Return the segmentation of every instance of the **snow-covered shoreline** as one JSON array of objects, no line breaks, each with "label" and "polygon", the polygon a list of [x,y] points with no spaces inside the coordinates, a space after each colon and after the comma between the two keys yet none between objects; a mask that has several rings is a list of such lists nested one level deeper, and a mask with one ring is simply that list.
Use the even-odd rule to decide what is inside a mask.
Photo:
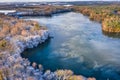
[{"label": "snow-covered shoreline", "polygon": [[18,40],[12,40],[12,43],[13,41],[15,48],[16,46],[16,50],[15,53],[22,53],[25,49],[29,48],[33,48],[39,46],[37,45],[46,41],[44,40],[47,40],[49,36],[49,31],[47,30],[42,30],[41,29],[42,33],[41,35],[37,34],[38,35],[33,35],[26,37],[24,37],[24,41]]},{"label": "snow-covered shoreline", "polygon": [[[22,58],[20,55],[25,49],[30,48],[36,47],[39,44],[44,42],[46,42],[44,41],[48,39],[50,34],[48,30],[42,30],[42,34],[40,35],[37,34],[37,35],[25,37],[24,40],[26,42],[23,42],[19,40],[15,39],[17,40],[13,40],[13,44],[15,48],[15,53],[14,51],[13,55],[7,55],[5,56],[6,58],[2,65],[5,65],[2,67],[1,68],[8,70],[9,74],[8,76],[4,76],[3,79],[5,80],[9,79],[10,80],[65,80],[69,78],[70,76],[72,80],[75,76],[76,78],[76,80],[87,80],[91,79],[89,77],[88,79],[84,77],[79,75],[80,76],[76,76],[74,75],[73,77],[73,72],[70,70],[58,70],[54,72],[52,72],[49,70],[48,70],[45,72],[43,72],[43,68],[41,64],[38,65],[35,63],[34,62],[32,66],[30,66],[30,62],[26,59]],[[37,65],[39,68],[38,70],[36,67]],[[7,54],[6,51],[5,54]],[[93,80],[95,80],[94,77]]]},{"label": "snow-covered shoreline", "polygon": [[[26,42],[19,41],[21,40],[17,40],[17,39],[12,42],[14,42],[13,44],[15,47],[15,53],[14,51],[13,55],[8,54],[8,52],[4,52],[4,55],[7,55],[3,58],[6,58],[3,60],[3,64],[0,65],[4,65],[1,68],[8,70],[9,74],[10,75],[6,76],[3,77],[3,80],[8,80],[6,79],[13,80],[31,80],[29,79],[34,80],[67,80],[70,76],[71,78],[71,80],[75,78],[77,79],[75,80],[96,80],[93,78],[88,78],[88,79],[80,75],[76,76],[78,75],[73,75],[73,72],[70,70],[58,70],[54,72],[52,72],[49,70],[48,70],[45,72],[43,72],[43,68],[41,64],[38,65],[35,63],[33,63],[33,66],[30,66],[30,62],[26,59],[22,58],[20,55],[25,49],[30,48],[36,47],[37,45],[44,42],[48,39],[50,34],[48,30],[42,30],[42,34],[40,35],[37,34],[37,35],[25,37],[24,40]],[[40,68],[38,70],[36,67],[37,66]],[[7,74],[3,72],[5,74],[3,75]]]},{"label": "snow-covered shoreline", "polygon": [[[8,51],[5,51],[1,53],[4,55],[4,60],[3,58],[0,62],[0,68],[2,69],[4,69],[8,71],[9,75],[5,75],[7,74],[3,71],[5,70],[2,71],[3,80],[9,80],[7,79],[12,80],[29,80],[29,78],[31,78],[33,80],[39,80],[39,79],[35,77],[37,76],[31,77],[30,76],[30,74],[33,73],[32,71],[37,74],[38,73],[40,77],[41,77],[40,75],[42,75],[42,71],[39,71],[40,70],[38,69],[37,69],[38,71],[37,72],[31,65],[30,67],[30,63],[27,59],[23,59],[20,55],[25,49],[30,48],[36,47],[39,44],[45,42],[45,40],[49,38],[49,31],[47,30],[40,30],[41,32],[40,36],[39,34],[29,36],[22,38],[25,40],[23,41],[17,39],[19,38],[15,39],[16,38],[11,39],[11,41],[14,46],[14,48],[15,48],[13,53],[11,54],[10,55]],[[24,71],[28,71],[26,70],[30,71],[31,69],[31,73],[21,72]],[[42,80],[44,79],[40,78],[40,80]],[[15,77],[18,76],[20,77]],[[41,67],[42,69],[42,66]],[[17,73],[14,73],[15,72]]]},{"label": "snow-covered shoreline", "polygon": [[[31,66],[29,61],[28,60],[21,57],[21,53],[26,49],[29,48],[33,48],[46,41],[51,35],[50,36],[50,31],[44,27],[39,25],[39,23],[34,21],[25,21],[21,19],[17,19],[10,17],[9,17],[0,18],[0,19],[4,21],[2,22],[3,26],[1,29],[1,34],[3,34],[4,35],[0,35],[1,39],[2,38],[0,42],[1,46],[0,53],[0,80],[75,80],[95,80],[95,78],[86,78],[80,75],[74,75],[74,73],[70,70],[58,70],[54,72],[52,72],[49,70],[43,71],[43,68],[41,64],[32,63],[32,66]],[[6,25],[6,24],[10,26],[9,27],[7,26]],[[14,25],[14,29],[13,27]]]}]

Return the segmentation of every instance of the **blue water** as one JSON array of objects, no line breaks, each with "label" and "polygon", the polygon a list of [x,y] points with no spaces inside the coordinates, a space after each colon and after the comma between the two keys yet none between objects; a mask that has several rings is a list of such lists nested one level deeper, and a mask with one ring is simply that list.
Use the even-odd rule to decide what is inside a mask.
[{"label": "blue water", "polygon": [[28,19],[38,21],[41,25],[46,26],[50,31],[54,37],[54,38],[51,39],[46,41],[45,43],[41,44],[37,47],[32,49],[29,49],[25,50],[21,56],[25,58],[27,58],[32,62],[36,62],[43,65],[45,70],[49,69],[52,71],[54,71],[58,69],[69,69],[73,70],[75,74],[79,74],[83,75],[87,77],[91,76],[97,78],[97,80],[120,80],[120,39],[118,38],[106,37],[108,36],[103,35],[101,28],[101,24],[96,22],[92,21],[89,20],[88,17],[81,15],[83,14],[71,12],[69,13],[67,13],[55,15],[52,17],[30,17],[25,19]]}]

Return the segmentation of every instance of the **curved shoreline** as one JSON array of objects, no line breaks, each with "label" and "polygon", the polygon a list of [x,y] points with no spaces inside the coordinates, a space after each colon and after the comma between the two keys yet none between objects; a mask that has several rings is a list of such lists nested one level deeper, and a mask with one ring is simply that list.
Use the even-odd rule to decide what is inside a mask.
[{"label": "curved shoreline", "polygon": [[[10,19],[10,24],[13,19],[13,22],[19,22],[16,25],[20,23],[21,23],[21,27],[18,28],[23,29],[21,32],[22,35],[18,35],[14,34],[16,36],[12,36],[11,32],[10,34],[9,32],[4,39],[10,42],[11,46],[10,45],[12,51],[11,51],[8,49],[4,50],[0,52],[0,80],[8,80],[6,79],[15,80],[30,80],[28,79],[35,80],[54,80],[58,79],[65,80],[73,79],[80,80],[95,80],[95,78],[86,78],[80,75],[74,75],[74,73],[70,70],[58,70],[54,72],[52,72],[49,70],[48,69],[45,73],[43,70],[43,68],[41,64],[38,65],[35,63],[34,62],[32,66],[30,66],[30,62],[26,59],[22,58],[20,55],[25,49],[30,48],[36,47],[39,44],[43,42],[50,37],[50,35],[49,30],[42,28],[39,31],[39,28],[37,27],[38,23],[34,21],[27,21],[11,18]],[[33,31],[34,28],[35,30],[36,31],[31,32],[31,27]],[[14,28],[18,27],[14,25],[15,26]],[[38,66],[39,68],[36,67]],[[6,16],[5,18],[7,18]],[[12,27],[11,29],[13,29]],[[37,28],[38,30],[36,30]],[[9,17],[8,18],[9,20]],[[27,30],[24,30],[25,29]]]},{"label": "curved shoreline", "polygon": [[[44,42],[49,36],[49,31],[47,30],[43,30],[42,34],[39,35],[37,34],[30,36],[24,37],[24,41],[18,40],[19,39],[14,40],[16,39],[11,39],[11,44],[13,44],[15,48],[15,53],[14,50],[12,54],[8,54],[10,53],[6,51],[2,53],[4,56],[2,60],[4,61],[2,62],[0,62],[0,68],[4,70],[3,71],[4,75],[8,75],[4,77],[3,74],[1,75],[1,69],[0,72],[0,77],[2,76],[4,80],[5,79],[10,79],[14,80],[19,79],[31,79],[36,80],[40,79],[47,80],[45,79],[49,80],[52,80],[60,78],[63,80],[66,79],[72,79],[74,78],[78,80],[85,80],[83,79],[90,80],[95,80],[95,78],[88,78],[88,79],[82,76],[78,75],[74,75],[72,71],[68,70],[58,70],[54,72],[52,72],[49,70],[44,73],[43,70],[43,69],[42,65],[38,65],[40,69],[36,68],[37,64],[35,63],[33,63],[33,66],[30,66],[30,62],[26,59],[21,58],[20,53],[22,53],[25,49],[30,48],[36,47],[38,44]],[[50,17],[53,14],[59,13],[60,12],[56,12],[54,13],[50,13]],[[44,16],[46,16],[49,14],[45,15],[44,13]],[[106,31],[109,32],[105,34],[107,34],[110,32]],[[8,72],[9,74],[5,73]],[[106,30],[105,28],[104,32]]]},{"label": "curved shoreline", "polygon": [[114,11],[116,9],[114,8],[119,8],[119,6],[115,5],[113,6],[115,7],[109,6],[74,6],[74,10],[77,12],[79,12],[86,16],[88,16],[90,20],[96,21],[101,23],[102,27],[101,25],[102,29],[102,31],[106,32],[106,36],[107,34],[108,36],[112,33],[119,35],[118,34],[120,35],[120,28],[119,24],[120,26],[119,20],[120,20],[118,15],[116,15]]},{"label": "curved shoreline", "polygon": [[[17,48],[16,52],[22,53],[25,49],[30,48],[36,47],[38,44],[43,43],[47,38],[48,40],[49,35],[49,31],[47,30],[43,30],[42,33],[42,35],[29,36],[25,38],[25,43],[21,41],[17,41],[15,45]],[[19,47],[18,48],[18,46],[19,46]]]}]

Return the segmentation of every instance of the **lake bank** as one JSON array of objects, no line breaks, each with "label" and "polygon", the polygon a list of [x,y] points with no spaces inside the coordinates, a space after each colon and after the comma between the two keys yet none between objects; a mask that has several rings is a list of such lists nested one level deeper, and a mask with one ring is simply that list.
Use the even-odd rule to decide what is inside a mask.
[{"label": "lake bank", "polygon": [[83,14],[84,15],[88,16],[89,18],[90,19],[94,21],[95,21],[99,22],[103,25],[101,26],[103,31],[106,32],[106,36],[108,32],[108,35],[111,34],[117,35],[120,34],[120,25],[119,21],[120,17],[119,14],[119,10],[120,6],[118,5],[106,5],[102,6],[98,5],[93,5],[95,6],[73,6],[73,9],[77,12],[79,12]]},{"label": "lake bank", "polygon": [[92,76],[96,78],[98,80],[104,80],[108,79],[113,80],[111,79],[119,80],[119,40],[120,42],[119,38],[114,38],[108,37],[103,34],[101,30],[101,24],[97,22],[89,20],[88,17],[81,15],[83,14],[71,12],[69,13],[61,14],[57,14],[52,17],[28,17],[24,19],[37,21],[42,25],[47,26],[47,28],[51,31],[54,38],[45,42],[46,43],[42,44],[35,48],[31,49],[27,49],[27,50],[23,52],[22,56],[23,58],[27,58],[32,62],[36,62],[43,65],[45,70],[49,68],[52,72],[53,71],[60,69],[68,69],[72,70],[75,74],[81,74],[88,77]]},{"label": "lake bank", "polygon": [[[20,54],[26,49],[29,48],[37,47],[38,44],[43,43],[47,38],[48,40],[49,35],[49,31],[43,26],[39,25],[39,23],[35,21],[19,19],[18,18],[8,17],[4,15],[0,18],[1,24],[0,30],[1,28],[0,37],[0,72],[0,79],[2,80],[13,79],[11,80],[24,79],[31,79],[36,80],[41,79],[46,80],[54,80],[58,79],[58,78],[63,80],[66,79],[82,79],[80,80],[89,79],[95,80],[95,78],[86,78],[80,75],[74,75],[72,71],[70,70],[58,70],[54,72],[52,72],[49,70],[48,69],[45,73],[43,70],[43,69],[42,65],[38,65],[35,63],[34,62],[32,66],[30,66],[30,62],[27,59],[21,58]],[[39,70],[37,67],[35,66],[39,66]]]},{"label": "lake bank", "polygon": [[[117,80],[119,77],[119,70],[118,65],[119,67],[118,60],[117,60],[119,56],[116,56],[117,54],[119,55],[118,46],[119,48],[119,39],[107,38],[103,35],[101,33],[101,25],[97,23],[93,23],[87,19],[88,18],[82,16],[81,14],[71,13],[73,15],[68,16],[65,14],[61,14],[64,16],[59,16],[57,13],[58,17],[53,15],[53,12],[52,14],[53,16],[48,18],[48,20],[45,19],[47,18],[43,18],[42,21],[40,19],[40,24],[47,26],[51,28],[50,33],[53,29],[53,33],[56,32],[55,36],[55,40],[53,39],[52,45],[50,43],[50,45],[53,48],[49,48],[49,42],[48,42],[47,46],[41,45],[45,48],[40,49],[36,49],[37,44],[39,43],[38,41],[40,40],[40,44],[42,40],[43,39],[47,39],[44,37],[39,37],[41,36],[41,32],[45,35],[49,33],[46,30],[44,34],[44,29],[47,29],[44,27],[42,27],[43,31],[42,30],[38,33],[40,34],[36,36],[37,33],[35,32],[31,33],[36,35],[34,35],[28,38],[24,38],[30,36],[30,34],[28,33],[31,26],[36,26],[34,30],[39,29],[38,24],[35,20],[35,22],[29,21],[20,20],[20,24],[18,21],[18,25],[15,25],[17,20],[18,20],[17,17],[15,21],[8,18],[7,17],[5,23],[6,23],[5,27],[7,28],[8,32],[3,30],[7,35],[9,31],[10,31],[6,22],[13,21],[10,23],[12,26],[19,26],[21,24],[26,25],[26,28],[25,26],[21,27],[26,30],[21,32],[21,28],[16,28],[16,29],[12,31],[12,36],[16,35],[16,33],[24,36],[26,37],[17,37],[13,39],[10,40],[12,41],[16,41],[14,42],[18,44],[14,46],[16,46],[20,45],[18,49],[17,47],[16,53],[17,51],[19,54],[12,56],[12,60],[10,56],[11,55],[7,55],[6,55],[5,59],[7,59],[8,56],[10,57],[10,60],[9,59],[7,60],[8,62],[11,60],[12,64],[14,65],[16,70],[12,69],[10,69],[16,71],[16,73],[12,74],[13,72],[10,73],[13,75],[9,75],[10,77],[15,78],[24,78],[24,76],[23,74],[27,75],[25,78],[30,77],[34,79],[34,78],[38,78],[41,74],[39,74],[43,71],[38,71],[37,76],[37,77],[36,77],[36,72],[37,72],[34,68],[34,67],[29,66],[29,60],[27,66],[20,65],[18,64],[20,63],[24,63],[24,60],[26,65],[27,60],[26,60],[21,59],[20,53],[24,50],[24,49],[28,48],[32,48],[35,47],[33,50],[32,49],[33,53],[35,48],[35,50],[35,53],[37,53],[36,50],[37,50],[41,53],[48,54],[50,55],[42,55],[47,57],[43,57],[41,61],[46,62],[45,66],[45,70],[49,69],[51,67],[52,73],[51,71],[47,71],[47,75],[45,72],[46,76],[44,78],[46,78],[50,76],[51,79],[61,76],[63,77],[64,74],[67,73],[73,78],[81,78],[81,76],[73,75],[73,72],[68,70],[61,70],[60,73],[62,72],[63,74],[58,76],[58,73],[56,76],[56,71],[59,67],[59,69],[63,69],[62,67],[69,69],[73,69],[74,72],[75,70],[75,74],[81,74],[87,77],[95,76],[96,77],[102,79],[100,78],[109,79],[113,79],[113,78]],[[17,71],[15,70],[21,71],[25,70],[26,67],[29,68],[28,70],[26,69],[28,72],[28,76],[26,73],[17,74],[16,75]],[[33,55],[32,58],[37,59],[34,61],[30,61],[33,62],[37,62],[36,60],[38,60],[36,54]],[[2,47],[4,47],[3,42],[6,46],[6,41],[3,40],[2,43]],[[109,66],[106,66],[107,62],[113,64]],[[19,58],[18,61],[14,62],[15,58],[16,60],[16,56],[18,56],[17,58]],[[101,56],[105,56],[106,59],[105,59],[101,60]],[[69,59],[67,61],[66,58],[68,57],[72,58],[72,60]],[[8,65],[8,64],[5,64],[8,67],[4,68],[7,69],[9,72]],[[54,49],[58,50],[56,53],[56,51],[52,53],[52,52]],[[78,65],[76,61],[78,58],[78,63],[80,63],[80,65]],[[72,61],[76,62],[75,63],[75,64],[71,64]],[[32,75],[33,77],[30,76],[31,74],[31,72],[35,74]],[[113,58],[112,61],[107,58]],[[58,62],[54,63],[55,62],[53,61],[57,61],[57,57],[58,58]],[[58,63],[61,62],[61,64],[60,65],[56,64]],[[104,71],[106,72],[102,72],[102,69],[106,70]],[[103,65],[102,67],[98,67],[102,65],[100,64],[104,64]],[[36,25],[35,25],[30,23],[36,23]],[[62,43],[64,44],[60,46],[58,46]],[[29,52],[29,49],[28,49],[28,53],[30,53],[31,53],[31,51]],[[8,54],[9,53],[4,53],[3,55]],[[52,63],[53,65],[46,65]],[[93,28],[91,28],[87,25],[89,25]],[[99,53],[100,56],[99,57],[97,53]],[[17,69],[20,68],[23,67],[23,69]],[[82,79],[86,78],[82,76]],[[60,43],[55,43],[58,41]],[[89,55],[82,54],[85,53]],[[32,56],[27,56],[28,58]],[[95,62],[94,60],[93,56],[94,58],[95,56]],[[112,62],[116,63],[114,65]],[[106,76],[101,76],[105,74]],[[9,39],[9,36],[6,38]],[[54,45],[59,45],[57,46],[53,46]],[[105,46],[105,49],[102,47]],[[50,51],[51,52],[46,52],[46,51]],[[11,67],[11,64],[9,64],[10,67]],[[118,70],[114,69],[117,68],[118,68]],[[67,42],[65,43],[63,43],[65,41]],[[77,19],[80,18],[81,16],[81,19]],[[70,60],[70,63],[69,64],[69,60]],[[114,68],[111,70],[109,69]],[[58,21],[58,22],[56,21],[57,19]],[[98,25],[99,27],[99,28],[97,27]],[[20,32],[18,31],[19,29],[20,31]],[[13,48],[10,46],[9,46],[9,47]],[[100,52],[103,51],[103,53]],[[115,53],[115,55],[112,54]],[[54,57],[51,56],[55,55],[54,56]],[[51,58],[52,60],[52,61],[50,60]],[[105,60],[105,63],[103,61]],[[0,64],[3,65],[3,64],[4,63]],[[54,68],[53,66],[55,64]],[[49,10],[51,11],[48,7]],[[79,43],[74,43],[77,42]],[[80,55],[77,54],[79,53]],[[95,55],[90,55],[93,54]],[[62,57],[62,62],[61,60]],[[91,62],[86,62],[89,61]],[[32,70],[30,70],[31,69],[32,67]],[[98,73],[101,72],[100,74]],[[15,34],[14,32],[15,30]],[[68,39],[68,43],[67,41]],[[19,60],[20,58],[20,62]],[[64,61],[65,59],[65,63]],[[17,68],[16,66],[17,64]],[[43,74],[42,75],[43,78]]]},{"label": "lake bank", "polygon": [[16,17],[16,16],[20,17],[27,16],[46,16],[50,17],[54,14],[62,13],[74,11],[72,9],[72,7],[68,6],[70,7],[65,6],[61,6],[57,5],[56,6],[52,5],[41,5],[39,6],[33,6],[23,7],[15,8],[16,12],[7,14],[7,15]]}]

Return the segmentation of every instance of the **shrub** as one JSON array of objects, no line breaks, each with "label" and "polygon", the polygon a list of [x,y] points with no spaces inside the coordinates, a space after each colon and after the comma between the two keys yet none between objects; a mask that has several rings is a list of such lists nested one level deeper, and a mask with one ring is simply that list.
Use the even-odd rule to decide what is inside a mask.
[{"label": "shrub", "polygon": [[56,73],[58,79],[63,80],[68,80],[73,74],[74,73],[70,70],[58,70],[54,73]]},{"label": "shrub", "polygon": [[14,35],[12,36],[19,35],[21,30],[16,26],[13,28],[12,27],[10,34]]},{"label": "shrub", "polygon": [[4,25],[2,31],[6,36],[10,31],[10,27],[8,25]]},{"label": "shrub", "polygon": [[5,48],[7,44],[7,41],[5,40],[1,40],[0,43],[0,49]]},{"label": "shrub", "polygon": [[0,72],[0,80],[3,80],[3,74],[1,69]]},{"label": "shrub", "polygon": [[21,33],[22,36],[28,36],[29,34],[27,30],[22,30]]},{"label": "shrub", "polygon": [[35,30],[40,30],[40,25],[39,24],[35,24],[34,29]]}]

